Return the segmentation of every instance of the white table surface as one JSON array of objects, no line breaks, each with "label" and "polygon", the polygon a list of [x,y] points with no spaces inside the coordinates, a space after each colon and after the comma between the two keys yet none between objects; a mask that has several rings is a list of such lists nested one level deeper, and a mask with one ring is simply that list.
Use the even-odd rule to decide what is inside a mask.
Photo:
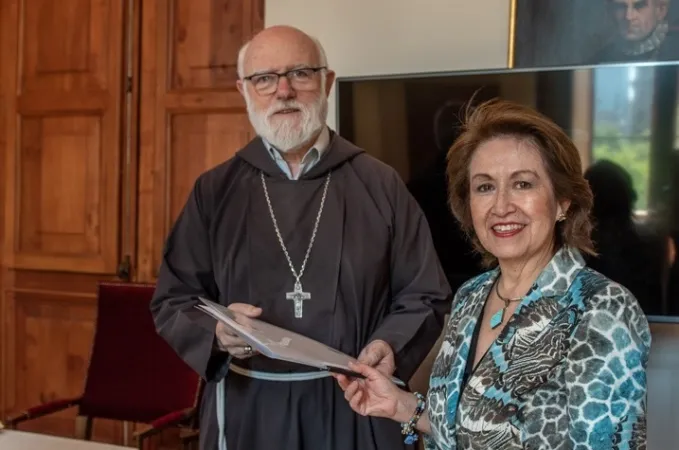
[{"label": "white table surface", "polygon": [[110,444],[59,437],[48,435],[5,429],[0,431],[0,449],[5,450],[107,450],[120,450],[124,449],[129,450],[131,447],[124,447]]}]

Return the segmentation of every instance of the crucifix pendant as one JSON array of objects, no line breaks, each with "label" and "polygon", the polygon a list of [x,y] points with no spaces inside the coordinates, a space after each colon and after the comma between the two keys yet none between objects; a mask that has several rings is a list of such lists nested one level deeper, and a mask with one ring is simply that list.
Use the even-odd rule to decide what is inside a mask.
[{"label": "crucifix pendant", "polygon": [[286,293],[286,298],[293,301],[294,307],[294,314],[295,318],[303,318],[303,301],[311,299],[310,293],[303,291],[301,283],[297,280],[294,285],[294,291]]}]

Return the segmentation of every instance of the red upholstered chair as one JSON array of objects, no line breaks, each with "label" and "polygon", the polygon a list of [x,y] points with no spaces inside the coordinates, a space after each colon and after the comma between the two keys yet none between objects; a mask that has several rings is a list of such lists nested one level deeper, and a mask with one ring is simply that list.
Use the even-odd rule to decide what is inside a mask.
[{"label": "red upholstered chair", "polygon": [[14,429],[19,423],[72,407],[78,407],[78,415],[86,418],[85,439],[91,439],[92,421],[95,417],[130,422],[149,424],[147,429],[137,434],[139,449],[143,447],[144,439],[168,427],[194,424],[201,387],[200,377],[180,359],[165,341],[156,333],[149,306],[154,290],[154,285],[116,282],[102,282],[98,289],[98,310],[95,334],[84,391],[79,397],[61,399],[33,407],[7,420],[4,425]]},{"label": "red upholstered chair", "polygon": [[177,427],[181,429],[180,437],[182,448],[187,449],[192,448],[194,444],[198,442],[199,432],[199,410],[205,385],[201,378],[198,391],[194,404],[191,408],[170,413],[158,418],[150,423],[148,427],[135,434],[139,444],[139,449],[143,449],[143,444],[146,439],[171,427]]}]

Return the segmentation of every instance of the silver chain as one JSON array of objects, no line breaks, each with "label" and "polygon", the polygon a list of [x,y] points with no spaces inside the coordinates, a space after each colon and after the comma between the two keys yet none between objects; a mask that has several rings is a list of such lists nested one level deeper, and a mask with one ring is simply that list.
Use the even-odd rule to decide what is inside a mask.
[{"label": "silver chain", "polygon": [[299,284],[307,263],[313,244],[315,240],[321,216],[323,210],[331,174],[327,175],[319,209],[310,241],[299,274],[297,274],[281,235],[274,213],[265,181],[263,172],[260,172],[260,176],[262,183],[271,218],[280,244],[284,253],[297,284]]}]

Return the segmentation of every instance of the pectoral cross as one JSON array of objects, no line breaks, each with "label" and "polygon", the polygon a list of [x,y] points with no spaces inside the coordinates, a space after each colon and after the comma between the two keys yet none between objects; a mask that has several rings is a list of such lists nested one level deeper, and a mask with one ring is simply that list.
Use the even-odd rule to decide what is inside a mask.
[{"label": "pectoral cross", "polygon": [[303,304],[304,300],[308,300],[311,298],[310,293],[302,291],[302,287],[300,282],[295,282],[294,291],[286,293],[286,299],[294,301],[294,312],[295,318],[303,318]]}]

